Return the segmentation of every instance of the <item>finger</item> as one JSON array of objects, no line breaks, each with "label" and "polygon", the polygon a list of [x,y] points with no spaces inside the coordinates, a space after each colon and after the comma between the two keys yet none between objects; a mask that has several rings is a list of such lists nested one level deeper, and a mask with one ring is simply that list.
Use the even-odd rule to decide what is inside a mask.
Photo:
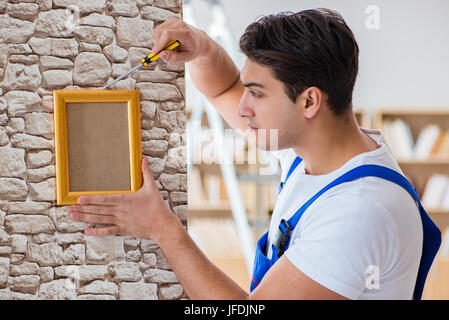
[{"label": "finger", "polygon": [[153,28],[153,38],[157,37],[158,33],[163,30],[173,26],[174,25],[179,23],[183,21],[177,18],[172,18],[170,19],[158,24],[157,26]]},{"label": "finger", "polygon": [[68,208],[70,212],[79,212],[97,214],[110,215],[114,215],[116,209],[114,207],[116,206],[95,205],[73,205]]},{"label": "finger", "polygon": [[101,195],[83,196],[78,198],[78,203],[81,204],[95,204],[112,206],[116,205],[120,205],[123,201],[123,195],[121,194],[110,194],[108,195]]},{"label": "finger", "polygon": [[120,228],[117,226],[108,226],[110,227],[92,228],[87,228],[85,229],[85,233],[86,235],[95,236],[117,235],[121,234],[120,233]]},{"label": "finger", "polygon": [[174,28],[172,27],[180,22],[180,20],[176,18],[172,18],[172,19],[166,21],[154,28],[152,34],[154,42],[153,48],[152,52],[157,52],[163,49],[164,47],[162,46],[166,43],[161,44],[159,40],[162,33],[168,29]]},{"label": "finger", "polygon": [[116,217],[111,215],[99,215],[86,213],[78,212],[73,212],[69,215],[72,220],[79,221],[94,223],[101,224],[115,224],[116,220]]},{"label": "finger", "polygon": [[173,25],[177,24],[182,21],[183,20],[181,20],[177,18],[172,18],[170,19],[165,21],[159,24],[155,27],[153,29],[153,38],[155,38],[159,32],[163,30],[173,26]]},{"label": "finger", "polygon": [[159,37],[156,39],[154,39],[154,45],[152,49],[152,53],[158,53],[163,50],[171,39],[173,32],[168,32],[165,30],[161,32]]},{"label": "finger", "polygon": [[151,188],[155,187],[155,184],[152,172],[151,171],[148,160],[145,156],[143,158],[142,165],[143,185],[146,187],[151,187]]},{"label": "finger", "polygon": [[188,39],[190,38],[189,32],[183,30],[179,30],[179,28],[171,28],[169,29],[165,29],[160,32],[158,38],[154,38],[154,44],[152,50],[153,53],[157,53],[166,48],[169,42],[173,40],[178,40],[181,44],[175,48],[173,52],[177,52],[181,50],[186,50],[190,47]]}]

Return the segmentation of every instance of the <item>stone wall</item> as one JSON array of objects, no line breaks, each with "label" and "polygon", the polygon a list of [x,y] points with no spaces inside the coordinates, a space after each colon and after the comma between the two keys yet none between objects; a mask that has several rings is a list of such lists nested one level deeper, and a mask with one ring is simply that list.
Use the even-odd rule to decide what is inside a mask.
[{"label": "stone wall", "polygon": [[[89,237],[82,233],[87,224],[70,220],[66,207],[55,206],[55,179],[52,89],[85,89],[102,87],[138,63],[139,59],[149,53],[152,46],[152,28],[170,17],[181,17],[181,0],[0,0],[0,299],[179,299],[187,297],[158,246],[152,240],[127,237]],[[159,61],[115,85],[113,89],[139,89],[141,102],[142,152],[148,159],[162,194],[175,213],[187,224],[186,166],[185,147],[184,64],[172,65]]]}]

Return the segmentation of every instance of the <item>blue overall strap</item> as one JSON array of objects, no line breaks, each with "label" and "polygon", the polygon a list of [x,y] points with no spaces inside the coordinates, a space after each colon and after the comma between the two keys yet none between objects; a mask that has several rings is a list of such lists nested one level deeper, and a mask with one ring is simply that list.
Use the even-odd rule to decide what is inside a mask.
[{"label": "blue overall strap", "polygon": [[[351,181],[362,177],[371,176],[378,177],[390,181],[399,185],[409,192],[416,202],[419,207],[423,228],[423,249],[414,292],[413,296],[415,300],[421,299],[423,289],[428,272],[436,255],[441,243],[441,232],[429,217],[421,204],[416,191],[407,179],[401,174],[391,169],[377,165],[362,165],[347,172],[323,188],[301,207],[288,221],[288,226],[293,230],[304,212],[318,197],[331,188],[342,183]],[[285,248],[288,248],[290,237],[286,241]]]},{"label": "blue overall strap", "polygon": [[283,188],[283,187],[287,181],[289,177],[293,172],[297,166],[301,163],[302,159],[301,158],[297,156],[293,162],[286,176],[285,181],[280,183],[279,187],[279,191],[280,193]]}]

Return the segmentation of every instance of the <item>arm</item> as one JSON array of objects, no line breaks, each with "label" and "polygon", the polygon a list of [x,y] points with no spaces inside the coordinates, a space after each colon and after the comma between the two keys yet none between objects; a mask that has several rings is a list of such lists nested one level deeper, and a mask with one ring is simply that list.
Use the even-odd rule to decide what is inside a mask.
[{"label": "arm", "polygon": [[176,216],[172,215],[170,220],[167,219],[167,223],[162,231],[154,240],[158,243],[171,267],[185,290],[191,299],[208,299],[231,300],[240,300],[248,298],[248,293],[211,262],[197,246],[189,235]]},{"label": "arm", "polygon": [[167,223],[165,232],[159,236],[157,241],[169,263],[190,298],[195,299],[218,299],[223,300],[227,299],[238,300],[248,299],[255,300],[282,299],[346,299],[346,298],[330,290],[311,279],[292,264],[285,256],[281,257],[267,273],[257,288],[250,294],[243,290],[231,279],[219,269],[201,252],[174,215],[172,221]]},{"label": "arm", "polygon": [[74,220],[110,225],[102,228],[86,228],[85,234],[94,236],[115,235],[126,235],[138,238],[150,238],[158,243],[181,284],[192,299],[245,299],[248,294],[220,270],[202,253],[188,234],[178,218],[164,202],[155,183],[145,156],[142,165],[144,183],[141,189],[134,193],[106,195],[84,196],[78,199],[79,205],[69,206],[70,217]]},{"label": "arm", "polygon": [[83,196],[78,199],[79,205],[69,207],[70,217],[74,220],[110,225],[106,227],[85,229],[85,233],[92,236],[115,235],[125,235],[140,238],[150,238],[158,243],[181,284],[191,299],[305,299],[336,299],[342,297],[317,283],[302,273],[283,256],[266,275],[256,290],[249,294],[241,288],[231,279],[214,265],[199,249],[189,235],[179,220],[166,205],[158,190],[145,157],[142,164],[144,184],[140,190],[134,193],[107,195]]},{"label": "arm", "polygon": [[178,19],[173,19],[165,22],[155,28],[153,32],[154,44],[153,51],[156,52],[161,48],[169,41],[175,39],[179,40],[182,45],[175,50],[161,54],[161,58],[172,63],[178,63],[187,62],[191,78],[195,86],[211,103],[219,112],[228,124],[235,129],[239,129],[244,130],[248,129],[246,121],[237,114],[237,109],[240,99],[243,94],[244,88],[240,80],[240,72],[232,60],[222,47],[212,39],[208,37],[206,33],[189,25]]}]

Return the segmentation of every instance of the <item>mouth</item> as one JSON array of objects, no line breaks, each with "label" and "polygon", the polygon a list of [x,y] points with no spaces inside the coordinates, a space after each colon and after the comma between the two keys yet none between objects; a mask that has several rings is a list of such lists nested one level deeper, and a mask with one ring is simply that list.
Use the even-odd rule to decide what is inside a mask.
[{"label": "mouth", "polygon": [[250,130],[254,131],[258,129],[258,128],[253,126],[248,123],[248,126]]}]

